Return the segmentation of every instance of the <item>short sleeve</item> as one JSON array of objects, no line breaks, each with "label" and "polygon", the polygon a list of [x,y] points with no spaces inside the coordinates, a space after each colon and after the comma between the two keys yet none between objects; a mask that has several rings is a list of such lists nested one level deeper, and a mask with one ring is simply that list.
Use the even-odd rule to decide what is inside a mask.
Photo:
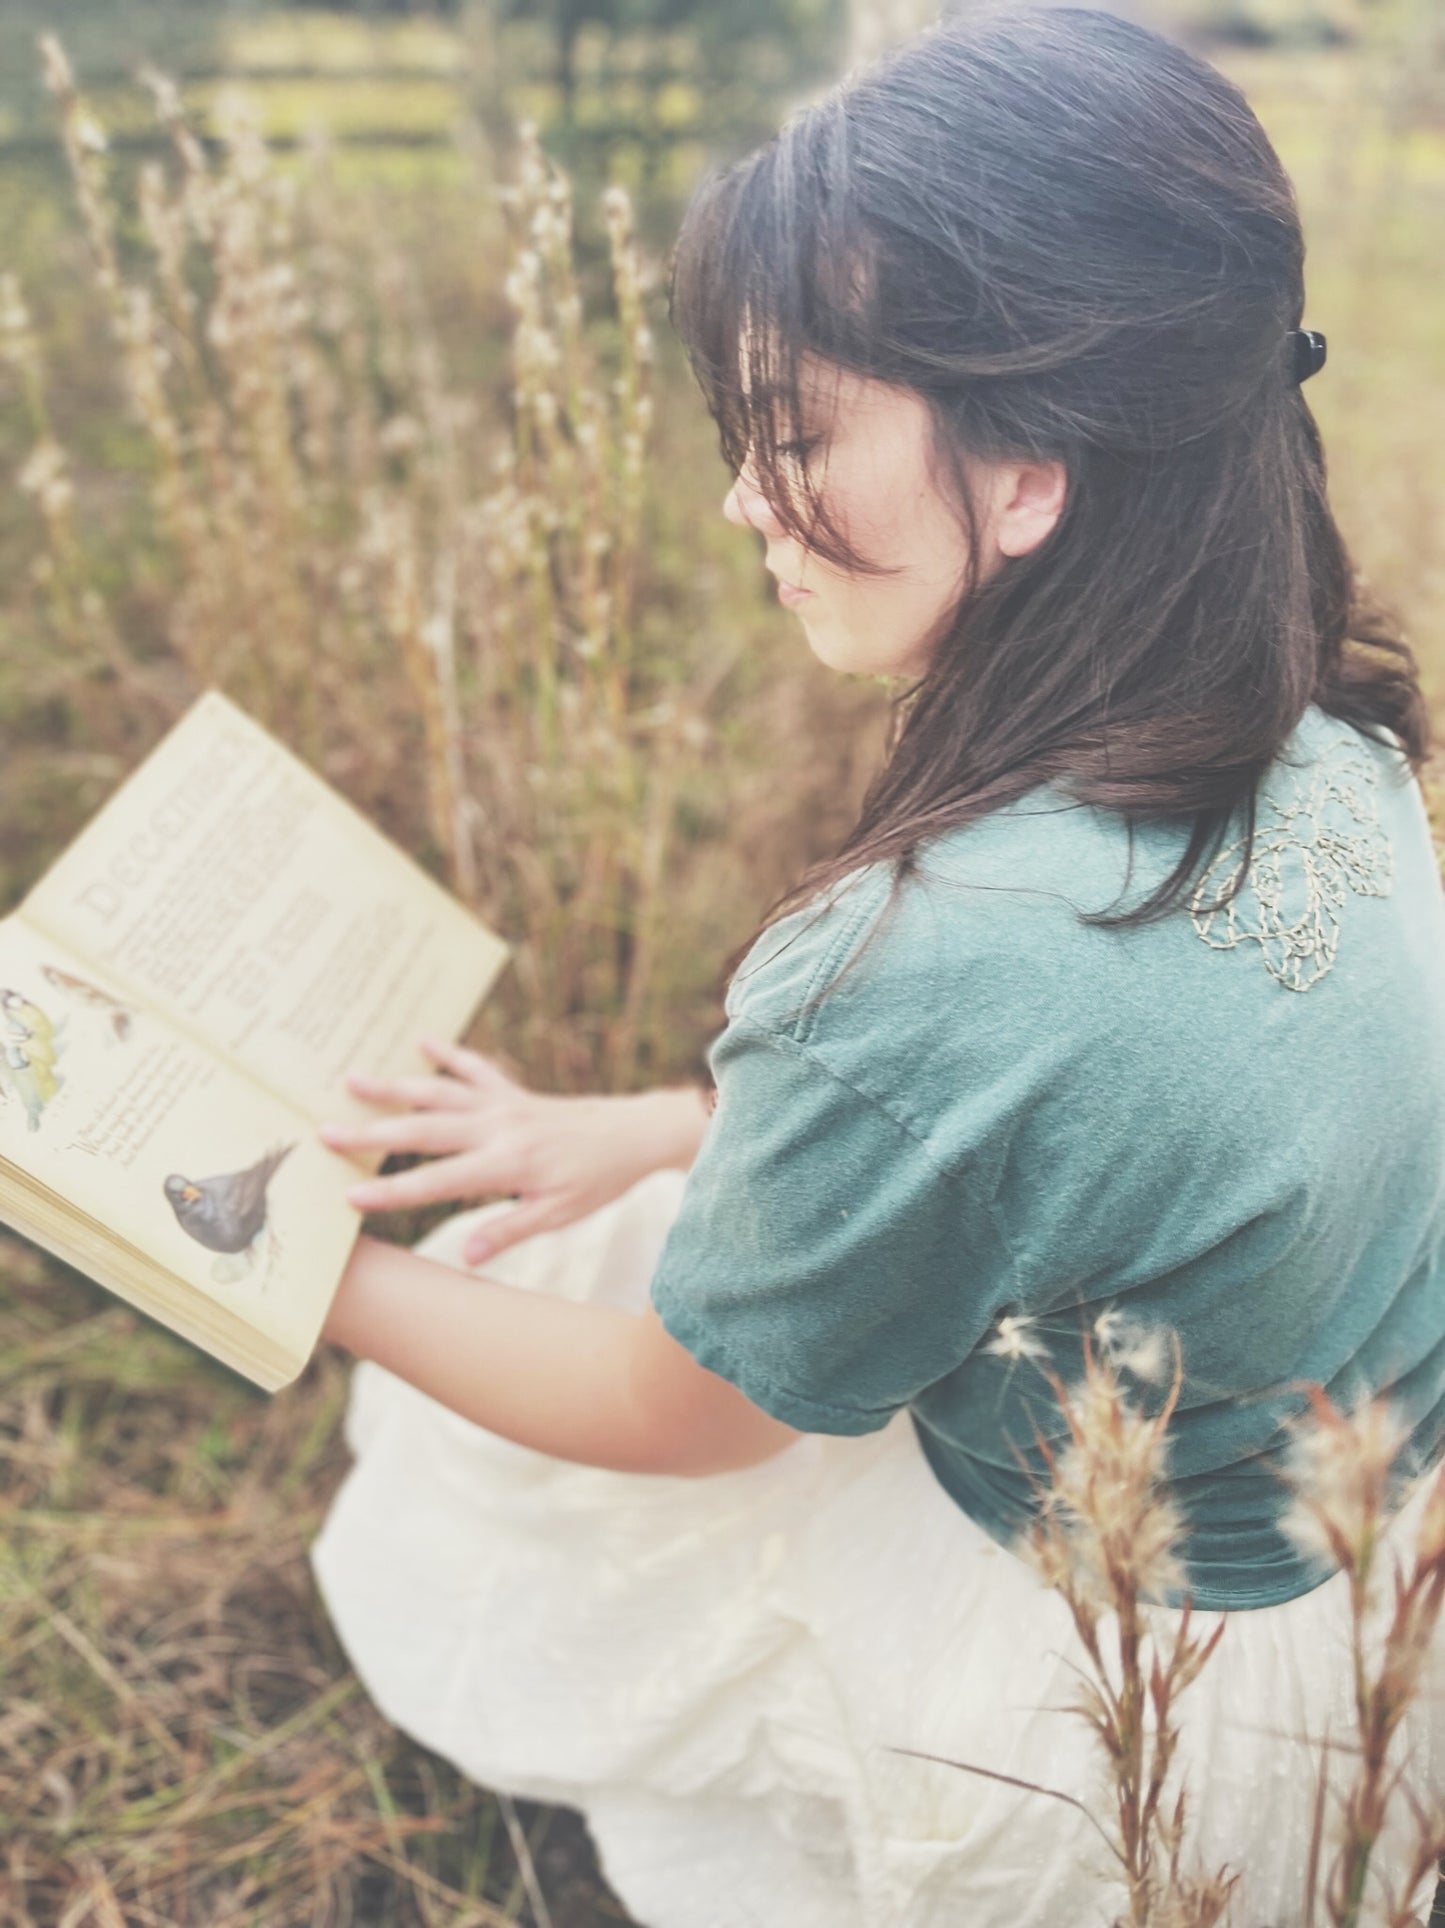
[{"label": "short sleeve", "polygon": [[799,1430],[835,1434],[869,1433],[960,1364],[980,1341],[1010,1283],[1007,1249],[986,1206],[971,1205],[968,1185],[937,1168],[924,1146],[875,1099],[856,1089],[796,1040],[735,1017],[711,1050],[718,1102],[651,1283],[651,1301],[666,1330],[704,1366],[735,1384],[760,1408]]}]

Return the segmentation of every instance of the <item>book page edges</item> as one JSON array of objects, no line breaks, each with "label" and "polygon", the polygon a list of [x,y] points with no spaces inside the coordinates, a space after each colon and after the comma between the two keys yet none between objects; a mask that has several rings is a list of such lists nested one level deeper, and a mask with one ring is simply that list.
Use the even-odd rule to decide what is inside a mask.
[{"label": "book page edges", "polygon": [[[271,1339],[259,1328],[201,1295],[143,1252],[44,1187],[28,1182],[8,1161],[0,1160],[0,1216],[23,1236],[267,1392],[275,1392],[297,1379],[315,1349],[315,1340],[299,1354]],[[317,1337],[340,1276],[339,1271],[317,1324]]]}]

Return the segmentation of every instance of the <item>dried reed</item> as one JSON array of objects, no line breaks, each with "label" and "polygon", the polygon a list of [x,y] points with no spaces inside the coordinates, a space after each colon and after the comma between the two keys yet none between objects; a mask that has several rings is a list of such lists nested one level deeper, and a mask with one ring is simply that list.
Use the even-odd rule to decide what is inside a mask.
[{"label": "dried reed", "polygon": [[1115,1801],[1114,1838],[1129,1897],[1128,1928],[1161,1921],[1206,1928],[1223,1919],[1233,1881],[1224,1871],[1201,1879],[1185,1871],[1186,1794],[1182,1787],[1168,1803],[1165,1790],[1178,1745],[1176,1702],[1211,1659],[1225,1630],[1222,1616],[1206,1636],[1195,1633],[1188,1600],[1167,1642],[1146,1614],[1146,1603],[1178,1592],[1184,1579],[1177,1553],[1184,1525],[1165,1487],[1168,1426],[1183,1379],[1177,1351],[1172,1386],[1159,1412],[1146,1418],[1126,1395],[1112,1356],[1085,1342],[1083,1382],[1071,1389],[1045,1368],[1069,1431],[1062,1453],[1038,1440],[1050,1476],[1028,1546],[1038,1569],[1064,1599],[1093,1675],[1081,1683],[1078,1711],[1094,1730],[1110,1764]]},{"label": "dried reed", "polygon": [[1333,1755],[1327,1748],[1321,1757],[1319,1817],[1305,1900],[1306,1921],[1322,1918],[1332,1928],[1359,1928],[1366,1917],[1367,1885],[1392,1802],[1408,1806],[1414,1822],[1414,1861],[1399,1893],[1385,1895],[1368,1917],[1390,1928],[1412,1928],[1416,1894],[1445,1854],[1445,1788],[1423,1797],[1407,1782],[1407,1763],[1391,1755],[1406,1713],[1417,1695],[1440,1693],[1438,1651],[1434,1680],[1427,1678],[1445,1592],[1445,1466],[1425,1476],[1430,1486],[1408,1561],[1395,1554],[1384,1573],[1385,1530],[1403,1503],[1399,1466],[1409,1446],[1409,1428],[1387,1399],[1363,1402],[1352,1414],[1341,1411],[1319,1387],[1309,1387],[1309,1414],[1298,1424],[1285,1474],[1293,1498],[1282,1523],[1297,1544],[1348,1577],[1356,1732],[1352,1740],[1353,1776],[1338,1798],[1337,1841],[1320,1895],[1317,1869]]},{"label": "dried reed", "polygon": [[[1093,1730],[1108,1766],[1114,1811],[1090,1815],[1117,1863],[1129,1901],[1112,1928],[1209,1928],[1232,1921],[1239,1876],[1227,1867],[1198,1873],[1189,1833],[1187,1776],[1178,1757],[1180,1700],[1227,1641],[1228,1616],[1221,1614],[1207,1636],[1196,1632],[1179,1556],[1184,1524],[1167,1490],[1168,1425],[1182,1384],[1182,1361],[1175,1341],[1172,1384],[1158,1410],[1146,1416],[1132,1401],[1119,1374],[1158,1379],[1159,1349],[1123,1332],[1106,1311],[1085,1346],[1082,1380],[1069,1387],[1049,1367],[1027,1317],[1009,1316],[991,1348],[1002,1356],[1036,1365],[1055,1394],[1067,1431],[1062,1450],[1037,1437],[1048,1478],[1037,1482],[1039,1510],[1025,1547],[1041,1575],[1064,1599],[1087,1664],[1074,1710]],[[1445,1850],[1445,1791],[1413,1786],[1396,1744],[1415,1696],[1440,1692],[1439,1616],[1445,1593],[1445,1465],[1430,1474],[1409,1559],[1394,1558],[1386,1591],[1382,1554],[1386,1529],[1411,1496],[1397,1474],[1410,1434],[1386,1400],[1377,1398],[1344,1415],[1318,1387],[1308,1387],[1309,1411],[1294,1424],[1282,1474],[1290,1493],[1281,1524],[1302,1549],[1347,1576],[1356,1732],[1346,1741],[1318,1742],[1314,1833],[1297,1922],[1308,1928],[1415,1928]],[[1389,1891],[1373,1862],[1393,1810],[1403,1810],[1411,1836],[1402,1882]],[[1076,1797],[1028,1781],[1013,1784],[1078,1807]],[[946,1763],[990,1779],[1011,1780],[981,1765],[954,1760]],[[1167,1596],[1183,1598],[1167,1620],[1152,1609]],[[1354,1763],[1341,1787],[1336,1769],[1341,1760]]]},{"label": "dried reed", "polygon": [[[490,412],[451,386],[410,264],[342,203],[323,139],[296,175],[275,166],[243,94],[221,97],[222,160],[212,164],[167,76],[144,72],[175,160],[142,167],[136,196],[146,258],[127,259],[105,169],[106,134],[79,92],[59,40],[46,35],[43,54],[97,285],[119,353],[128,405],[148,441],[155,526],[173,576],[166,625],[185,679],[169,689],[168,715],[201,686],[220,685],[326,771],[338,767],[346,743],[374,734],[379,686],[392,689],[394,752],[367,756],[375,792],[357,799],[385,819],[420,780],[432,854],[453,888],[516,943],[510,1031],[515,1055],[555,1083],[629,1085],[646,1055],[649,1003],[674,847],[680,766],[708,739],[705,711],[715,675],[688,686],[675,661],[644,644],[637,620],[653,352],[646,297],[654,277],[636,245],[628,196],[614,185],[601,197],[612,314],[590,320],[575,250],[570,186],[523,124],[514,181],[503,190],[512,257],[500,279],[512,314],[511,392]],[[64,453],[48,422],[37,353],[14,276],[0,291],[0,347],[26,383],[36,443],[23,477],[44,518],[56,625],[70,636],[90,624],[92,645],[134,680],[136,671],[79,578]],[[400,765],[414,731],[420,755]]]}]

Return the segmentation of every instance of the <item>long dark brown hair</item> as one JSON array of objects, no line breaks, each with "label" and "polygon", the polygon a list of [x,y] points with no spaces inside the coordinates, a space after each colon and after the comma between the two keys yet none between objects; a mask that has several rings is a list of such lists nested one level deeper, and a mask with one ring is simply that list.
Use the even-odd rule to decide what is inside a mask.
[{"label": "long dark brown hair", "polygon": [[[805,356],[915,391],[928,402],[940,475],[954,491],[969,538],[962,598],[925,675],[896,698],[889,753],[845,842],[776,901],[763,928],[864,864],[889,861],[895,894],[921,843],[1053,781],[1074,799],[1123,811],[1129,825],[1159,817],[1193,822],[1175,869],[1134,909],[1085,920],[1121,926],[1166,916],[1221,847],[1237,807],[1245,805],[1245,852],[1224,902],[1242,885],[1253,850],[1257,785],[1311,702],[1383,742],[1391,731],[1417,771],[1431,746],[1413,652],[1356,575],[1327,500],[1324,449],[1286,338],[1304,319],[1303,242],[1294,190],[1256,116],[1230,79],[1170,39],[1104,10],[1043,6],[945,23],[794,116],[758,153],[710,176],[689,207],[674,254],[671,310],[735,473],[748,461],[784,529],[826,560],[866,575],[879,567],[850,548],[797,454]],[[968,478],[972,459],[1063,459],[1068,489],[1059,521],[1041,544],[979,581],[979,512]]]}]

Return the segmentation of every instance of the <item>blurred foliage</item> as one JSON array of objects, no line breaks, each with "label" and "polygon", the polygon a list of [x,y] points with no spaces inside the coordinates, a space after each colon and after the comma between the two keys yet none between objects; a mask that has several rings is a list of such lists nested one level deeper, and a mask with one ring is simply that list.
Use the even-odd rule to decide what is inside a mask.
[{"label": "blurred foliage", "polygon": [[[241,95],[219,101],[220,157],[207,154],[171,84],[151,79],[173,155],[116,168],[105,127],[56,59],[66,151],[83,219],[61,221],[0,289],[0,349],[15,406],[0,409],[0,456],[19,478],[18,516],[0,518],[0,562],[14,566],[0,614],[11,641],[0,666],[0,713],[25,746],[0,775],[0,855],[10,896],[200,687],[219,686],[283,736],[514,941],[516,962],[485,1015],[529,1074],[553,1086],[629,1085],[692,1067],[716,1018],[719,972],[806,839],[841,831],[862,740],[827,724],[878,706],[870,689],[812,696],[820,733],[810,768],[755,816],[745,801],[804,688],[828,678],[804,656],[756,716],[754,636],[756,563],[714,512],[725,482],[698,459],[712,433],[669,344],[663,376],[674,402],[650,449],[659,277],[630,240],[628,197],[614,185],[587,214],[607,231],[577,247],[569,186],[529,135],[520,140],[521,173],[499,190],[484,140],[461,178],[413,197],[343,181],[325,144],[281,169]],[[715,760],[740,728],[747,744],[724,808]],[[709,491],[706,514],[682,474]]]}]

